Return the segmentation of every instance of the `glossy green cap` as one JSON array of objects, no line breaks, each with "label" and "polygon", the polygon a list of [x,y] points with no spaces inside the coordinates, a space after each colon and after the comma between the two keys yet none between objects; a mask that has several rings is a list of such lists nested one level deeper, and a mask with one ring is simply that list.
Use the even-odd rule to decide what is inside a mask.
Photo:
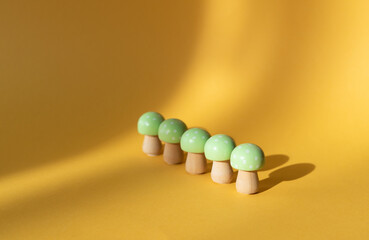
[{"label": "glossy green cap", "polygon": [[184,133],[181,139],[180,144],[183,151],[194,153],[202,153],[204,152],[204,148],[206,141],[210,138],[210,134],[205,130],[200,128],[191,128]]},{"label": "glossy green cap", "polygon": [[164,120],[163,116],[160,114],[156,112],[146,112],[140,117],[138,121],[137,128],[139,133],[145,135],[150,135],[154,136],[158,135],[158,130],[160,125]]},{"label": "glossy green cap", "polygon": [[208,139],[205,145],[204,151],[205,155],[208,160],[217,161],[225,161],[230,159],[231,153],[235,146],[235,144],[232,138],[226,135],[222,134],[217,134]]},{"label": "glossy green cap", "polygon": [[255,171],[261,169],[264,164],[264,154],[261,148],[254,144],[249,143],[245,143],[238,146],[234,149],[231,155],[231,166],[236,169],[246,171]]},{"label": "glossy green cap", "polygon": [[184,122],[178,119],[168,119],[162,122],[159,127],[159,139],[165,142],[170,143],[179,143],[183,134],[187,129],[187,127]]}]

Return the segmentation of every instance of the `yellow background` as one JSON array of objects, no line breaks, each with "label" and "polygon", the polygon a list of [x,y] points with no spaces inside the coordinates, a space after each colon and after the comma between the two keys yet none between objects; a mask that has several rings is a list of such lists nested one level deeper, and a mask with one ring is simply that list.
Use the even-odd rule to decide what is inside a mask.
[{"label": "yellow background", "polygon": [[[50,0],[24,1],[2,0],[0,4],[0,236],[2,240],[23,239],[286,239],[369,239],[369,168],[369,6],[368,1],[314,1],[224,1],[220,0],[196,1],[58,1]],[[184,170],[184,165],[166,166],[161,157],[148,158],[141,151],[142,136],[136,133],[136,121],[142,113],[151,110],[160,112],[167,118],[176,117],[185,121],[189,127],[203,126],[212,134],[223,133],[233,136],[237,143],[250,142],[261,145],[267,157],[265,169],[259,173],[261,193],[251,196],[237,194],[235,184],[219,185],[212,182],[209,173],[199,176],[190,176]]]}]

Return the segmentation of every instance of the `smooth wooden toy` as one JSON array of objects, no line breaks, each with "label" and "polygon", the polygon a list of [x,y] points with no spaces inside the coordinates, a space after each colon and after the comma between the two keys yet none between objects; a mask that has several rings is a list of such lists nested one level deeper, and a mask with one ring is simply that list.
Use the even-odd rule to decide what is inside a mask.
[{"label": "smooth wooden toy", "polygon": [[204,150],[206,158],[214,162],[211,171],[211,177],[214,182],[222,184],[226,184],[231,183],[233,176],[233,171],[230,165],[230,159],[231,153],[235,146],[235,144],[232,138],[226,135],[222,134],[217,134],[208,139],[205,145]]},{"label": "smooth wooden toy", "polygon": [[165,143],[163,157],[165,162],[170,165],[174,164],[178,164],[183,162],[184,155],[179,143],[183,134],[187,129],[185,123],[178,119],[167,119],[160,124],[158,133],[159,135],[159,139]]},{"label": "smooth wooden toy", "polygon": [[186,161],[185,166],[186,171],[191,174],[201,174],[206,172],[207,168],[207,164],[206,159],[204,153],[204,148],[206,141],[210,138],[210,134],[206,130],[199,128],[191,128],[184,133],[181,139],[180,143],[182,150],[188,152]]},{"label": "smooth wooden toy", "polygon": [[232,151],[231,158],[231,166],[236,169],[238,169],[238,174],[236,182],[236,188],[238,192],[246,194],[253,194],[257,192],[259,183],[257,171],[263,166],[265,161],[264,154],[261,148],[254,144],[249,143],[245,143],[238,146]]},{"label": "smooth wooden toy", "polygon": [[162,146],[162,144],[158,136],[154,136],[146,135],[144,137],[142,148],[144,153],[145,153],[149,156],[157,156],[161,154]]},{"label": "smooth wooden toy", "polygon": [[138,132],[143,135],[144,135],[144,139],[142,147],[144,153],[145,153],[150,156],[156,156],[161,154],[162,146],[162,144],[157,135],[158,135],[158,130],[160,125],[164,120],[163,116],[160,114],[156,112],[146,112],[139,118],[137,126]]},{"label": "smooth wooden toy", "polygon": [[164,152],[163,157],[165,162],[170,165],[182,163],[184,158],[184,156],[183,152],[180,147],[180,144],[166,143],[165,142],[164,148]]}]

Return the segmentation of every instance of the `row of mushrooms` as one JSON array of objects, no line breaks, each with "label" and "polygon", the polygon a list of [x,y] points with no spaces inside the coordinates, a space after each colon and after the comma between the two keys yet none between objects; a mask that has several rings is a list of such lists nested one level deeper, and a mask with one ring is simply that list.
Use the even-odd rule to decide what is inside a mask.
[{"label": "row of mushrooms", "polygon": [[263,150],[256,145],[251,143],[246,143],[236,146],[234,141],[230,136],[223,134],[217,134],[212,136],[205,130],[201,128],[192,128],[188,129],[185,123],[178,119],[173,118],[165,120],[163,116],[156,112],[146,112],[138,119],[138,132],[144,136],[143,147],[143,152],[150,156],[156,156],[161,154],[162,146],[163,141],[164,145],[163,157],[165,162],[170,165],[182,163],[184,158],[184,151],[187,152],[187,158],[185,164],[186,171],[191,174],[201,174],[206,172],[207,159],[212,161],[211,177],[214,182],[222,184],[231,183],[233,176],[233,171],[232,167],[238,170],[238,174],[236,182],[236,188],[238,192],[246,194],[255,194],[258,190],[258,178],[257,171],[262,168],[265,160]]}]

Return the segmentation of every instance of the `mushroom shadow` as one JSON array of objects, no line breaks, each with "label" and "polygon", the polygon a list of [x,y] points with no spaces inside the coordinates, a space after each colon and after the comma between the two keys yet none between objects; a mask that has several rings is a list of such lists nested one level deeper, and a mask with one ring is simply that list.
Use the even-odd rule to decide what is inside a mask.
[{"label": "mushroom shadow", "polygon": [[270,155],[265,157],[265,163],[263,167],[260,171],[267,171],[273,169],[282,165],[286,163],[289,159],[290,158],[286,155],[280,154],[273,154],[275,155]]},{"label": "mushroom shadow", "polygon": [[268,178],[264,179],[259,182],[259,193],[266,191],[281,183],[285,181],[291,181],[296,180],[305,176],[312,172],[315,168],[315,165],[314,165],[310,163],[298,163],[300,164],[295,164],[278,169],[270,173]]}]

